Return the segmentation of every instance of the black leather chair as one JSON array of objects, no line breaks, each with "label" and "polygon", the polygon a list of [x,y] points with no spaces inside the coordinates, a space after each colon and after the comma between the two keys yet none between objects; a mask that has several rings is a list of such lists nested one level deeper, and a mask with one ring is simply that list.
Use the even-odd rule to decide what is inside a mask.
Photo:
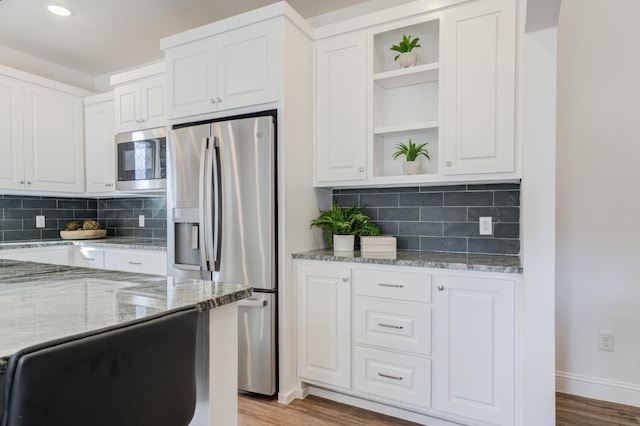
[{"label": "black leather chair", "polygon": [[29,347],[11,356],[6,373],[0,382],[4,381],[4,399],[1,426],[101,426],[187,426],[193,416],[196,403],[196,342],[199,311],[192,309],[166,313],[122,325]]}]

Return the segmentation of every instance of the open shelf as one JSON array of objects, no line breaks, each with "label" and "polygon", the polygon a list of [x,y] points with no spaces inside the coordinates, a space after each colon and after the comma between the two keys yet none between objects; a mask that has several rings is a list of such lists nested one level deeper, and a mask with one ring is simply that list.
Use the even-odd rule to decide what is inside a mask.
[{"label": "open shelf", "polygon": [[405,134],[414,133],[418,131],[432,129],[437,129],[438,125],[438,121],[432,121],[430,122],[426,122],[412,123],[404,125],[396,125],[390,126],[378,127],[374,129],[374,134],[384,137],[397,136],[401,136]]},{"label": "open shelf", "polygon": [[400,87],[420,84],[432,82],[439,80],[439,62],[429,64],[419,65],[413,67],[405,68],[374,74],[373,80],[384,89],[390,89]]}]

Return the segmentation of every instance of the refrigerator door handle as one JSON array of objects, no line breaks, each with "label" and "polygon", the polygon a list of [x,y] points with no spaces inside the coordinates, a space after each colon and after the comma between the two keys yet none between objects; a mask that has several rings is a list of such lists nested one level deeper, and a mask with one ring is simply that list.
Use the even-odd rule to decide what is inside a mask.
[{"label": "refrigerator door handle", "polygon": [[[214,239],[211,249],[213,254],[214,266],[214,271],[220,271],[222,232],[223,211],[222,204],[222,183],[221,160],[219,138],[214,137],[212,153],[215,153],[215,184],[213,188],[214,194],[216,198],[214,214],[215,214],[214,227],[213,233]],[[213,160],[211,160],[212,166],[213,164]]]},{"label": "refrigerator door handle", "polygon": [[202,143],[200,159],[199,188],[199,232],[201,263],[202,269],[210,271],[208,245],[211,234],[209,231],[210,227],[210,222],[208,219],[210,215],[210,207],[207,208],[207,201],[209,206],[211,206],[210,202],[211,196],[211,184],[209,183],[211,179],[211,168],[209,164],[210,151],[209,146],[210,138],[203,138]]}]

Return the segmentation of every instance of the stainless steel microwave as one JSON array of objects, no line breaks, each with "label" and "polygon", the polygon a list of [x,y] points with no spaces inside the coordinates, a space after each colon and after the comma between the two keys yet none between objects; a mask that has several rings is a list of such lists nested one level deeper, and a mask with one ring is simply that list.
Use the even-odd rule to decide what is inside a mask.
[{"label": "stainless steel microwave", "polygon": [[160,128],[129,132],[116,135],[117,163],[117,173],[116,190],[125,191],[141,191],[166,189],[166,128]]}]

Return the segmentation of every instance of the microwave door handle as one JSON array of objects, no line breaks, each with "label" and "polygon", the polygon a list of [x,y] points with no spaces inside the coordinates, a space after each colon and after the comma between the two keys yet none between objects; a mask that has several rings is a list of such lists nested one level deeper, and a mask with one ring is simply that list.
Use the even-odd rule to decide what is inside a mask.
[{"label": "microwave door handle", "polygon": [[207,196],[207,167],[209,152],[209,138],[203,138],[201,147],[199,181],[199,234],[201,262],[202,269],[206,270],[210,270],[208,262],[209,257],[207,251],[208,246],[207,243],[208,238],[207,231],[208,227],[207,226],[206,204]]},{"label": "microwave door handle", "polygon": [[219,272],[220,268],[222,231],[223,216],[222,201],[222,184],[221,161],[219,138],[215,137],[213,143],[213,148],[212,153],[215,153],[215,185],[213,188],[215,196],[215,209],[214,234],[214,239],[212,242],[212,248],[214,263],[214,270]]}]

